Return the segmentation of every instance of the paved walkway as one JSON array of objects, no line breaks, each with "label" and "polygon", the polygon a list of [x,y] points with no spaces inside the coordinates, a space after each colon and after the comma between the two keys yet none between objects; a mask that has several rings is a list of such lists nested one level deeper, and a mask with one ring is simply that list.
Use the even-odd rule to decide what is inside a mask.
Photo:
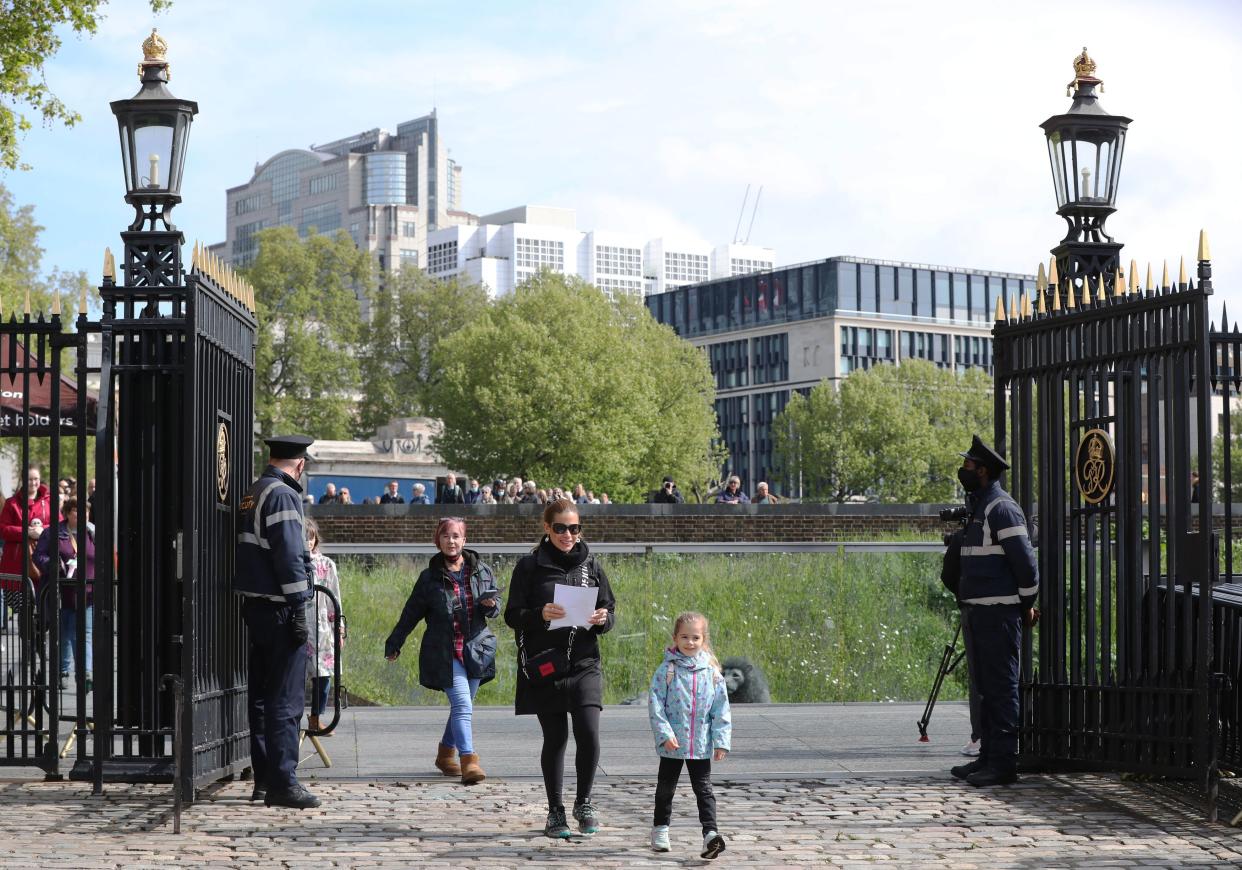
[{"label": "paved walkway", "polygon": [[[300,812],[251,806],[247,782],[211,788],[183,815],[183,834],[173,836],[168,788],[114,785],[96,799],[82,783],[0,782],[0,865],[7,867],[166,867],[176,865],[223,867],[559,867],[700,866],[692,794],[684,782],[674,807],[673,852],[659,856],[647,850],[654,767],[642,709],[610,708],[604,714],[604,756],[595,796],[606,823],[600,834],[556,843],[540,836],[545,802],[536,772],[536,728],[505,710],[477,710],[478,742],[490,779],[470,789],[429,772],[444,710],[357,710],[346,715],[341,734],[324,742],[336,761],[331,770],[307,759],[301,773],[325,801],[320,810]],[[980,868],[1242,866],[1242,835],[1115,777],[1029,775],[1014,786],[980,791],[952,780],[943,770],[956,761],[966,711],[956,704],[937,709],[931,744],[916,744],[915,705],[811,705],[737,708],[735,755],[715,769],[721,829],[730,843],[719,866],[875,866]]]}]

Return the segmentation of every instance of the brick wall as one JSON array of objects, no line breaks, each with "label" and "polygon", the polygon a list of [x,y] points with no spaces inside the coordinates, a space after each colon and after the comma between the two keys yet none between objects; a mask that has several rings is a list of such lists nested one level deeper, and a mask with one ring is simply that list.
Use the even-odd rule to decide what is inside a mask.
[{"label": "brick wall", "polygon": [[[580,506],[586,540],[617,543],[640,542],[774,541],[791,542],[865,540],[898,536],[938,539],[946,528],[937,515],[942,505],[878,505],[874,504],[820,505],[640,505]],[[534,543],[542,532],[541,507],[534,505],[443,506],[385,505],[316,505],[307,511],[319,524],[325,540],[337,543],[431,543],[436,521],[443,515],[465,516],[471,541],[483,543]]]}]

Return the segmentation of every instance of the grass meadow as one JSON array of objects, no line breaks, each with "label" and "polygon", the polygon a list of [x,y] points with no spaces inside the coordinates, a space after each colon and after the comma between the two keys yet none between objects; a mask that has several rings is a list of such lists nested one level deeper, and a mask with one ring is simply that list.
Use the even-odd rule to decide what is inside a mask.
[{"label": "grass meadow", "polygon": [[[938,581],[939,554],[851,554],[827,552],[806,554],[606,555],[600,557],[617,599],[616,627],[601,639],[605,676],[605,703],[617,703],[643,693],[669,642],[673,618],[682,610],[698,610],[709,616],[713,646],[719,658],[742,655],[757,663],[766,675],[774,702],[923,700],[927,697],[941,653],[956,624],[956,605]],[[445,695],[418,686],[416,661],[423,625],[413,631],[396,663],[383,659],[384,643],[426,558],[364,562],[344,559],[338,563],[349,636],[343,655],[344,686],[353,696],[383,705],[444,704]],[[497,678],[480,689],[477,705],[509,705],[513,701],[516,653],[513,632],[498,618],[492,626],[499,639]],[[941,698],[964,698],[964,668],[945,684]],[[504,589],[515,557],[489,558]]]}]

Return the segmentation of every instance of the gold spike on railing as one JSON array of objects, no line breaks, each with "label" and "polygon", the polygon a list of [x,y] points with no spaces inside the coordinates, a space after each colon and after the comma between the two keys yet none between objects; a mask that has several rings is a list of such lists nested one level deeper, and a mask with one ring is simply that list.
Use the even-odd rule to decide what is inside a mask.
[{"label": "gold spike on railing", "polygon": [[1126,291],[1125,286],[1125,282],[1123,273],[1121,269],[1117,268],[1113,277],[1114,287],[1113,293],[1114,297],[1120,297],[1124,296]]},{"label": "gold spike on railing", "polygon": [[1072,309],[1076,308],[1075,287],[1073,280],[1067,281],[1067,289],[1068,293],[1067,298],[1067,309]]},{"label": "gold spike on railing", "polygon": [[1059,287],[1059,276],[1055,257],[1050,259],[1048,274],[1048,282],[1051,287]]},{"label": "gold spike on railing", "polygon": [[31,315],[32,311],[31,292],[28,286],[25,291],[24,304],[24,315]]},{"label": "gold spike on railing", "polygon": [[104,280],[115,282],[116,277],[115,262],[110,248],[106,247],[104,253],[103,276]]},{"label": "gold spike on railing", "polygon": [[1058,313],[1061,309],[1060,296],[1059,288],[1054,285],[1051,289],[1051,299],[1052,297],[1051,310]]},{"label": "gold spike on railing", "polygon": [[1036,289],[1041,292],[1045,290],[1047,286],[1047,278],[1044,266],[1041,261],[1038,265],[1036,276]]},{"label": "gold spike on railing", "polygon": [[1139,274],[1136,262],[1132,260],[1130,272],[1130,292],[1136,294],[1140,292]]},{"label": "gold spike on railing", "polygon": [[1096,297],[1098,302],[1103,303],[1107,301],[1107,297],[1105,291],[1102,273],[1096,276],[1096,286],[1097,292]]},{"label": "gold spike on railing", "polygon": [[1163,269],[1160,287],[1163,289],[1169,287],[1169,273],[1167,259],[1163,263]]},{"label": "gold spike on railing", "polygon": [[87,314],[88,302],[87,291],[85,283],[81,286],[78,313],[84,316]]},{"label": "gold spike on railing", "polygon": [[1006,313],[1005,313],[1003,297],[999,295],[997,297],[995,318],[996,322],[1004,322],[1006,319]]},{"label": "gold spike on railing", "polygon": [[61,305],[60,293],[58,289],[53,289],[51,305],[51,314],[59,316],[62,312]]},{"label": "gold spike on railing", "polygon": [[1021,317],[1029,319],[1032,315],[1032,306],[1028,294],[1024,292],[1021,299]]},{"label": "gold spike on railing", "polygon": [[1039,292],[1037,295],[1037,299],[1036,310],[1039,315],[1045,315],[1047,312],[1045,300],[1047,293],[1045,292]]},{"label": "gold spike on railing", "polygon": [[1208,239],[1205,229],[1201,229],[1198,248],[1198,261],[1205,262],[1210,260],[1210,251]]},{"label": "gold spike on railing", "polygon": [[1153,290],[1153,273],[1150,261],[1147,265],[1146,275],[1145,290],[1149,292]]},{"label": "gold spike on railing", "polygon": [[1018,300],[1015,294],[1010,294],[1008,311],[1011,320],[1017,321],[1019,319],[1021,311]]},{"label": "gold spike on railing", "polygon": [[1179,273],[1179,278],[1178,280],[1179,286],[1184,287],[1189,283],[1185,266],[1184,256],[1180,258]]}]

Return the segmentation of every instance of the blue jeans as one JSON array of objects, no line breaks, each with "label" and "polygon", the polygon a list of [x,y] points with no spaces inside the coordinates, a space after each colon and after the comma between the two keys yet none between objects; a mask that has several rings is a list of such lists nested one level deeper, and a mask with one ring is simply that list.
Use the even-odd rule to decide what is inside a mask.
[{"label": "blue jeans", "polygon": [[313,678],[313,686],[311,698],[312,702],[311,715],[319,716],[323,714],[327,708],[332,678],[330,676],[326,677],[319,677],[317,676]]},{"label": "blue jeans", "polygon": [[450,715],[440,744],[456,748],[459,754],[473,754],[472,737],[472,704],[480,684],[479,679],[469,678],[462,663],[455,658],[452,663],[453,673],[453,686],[445,691],[450,703]]},{"label": "blue jeans", "polygon": [[[71,665],[71,655],[76,655],[77,643],[77,609],[61,608],[59,618],[59,648],[60,670],[61,674],[69,674]],[[93,669],[93,606],[87,606],[85,610],[85,671],[89,675]]]}]

